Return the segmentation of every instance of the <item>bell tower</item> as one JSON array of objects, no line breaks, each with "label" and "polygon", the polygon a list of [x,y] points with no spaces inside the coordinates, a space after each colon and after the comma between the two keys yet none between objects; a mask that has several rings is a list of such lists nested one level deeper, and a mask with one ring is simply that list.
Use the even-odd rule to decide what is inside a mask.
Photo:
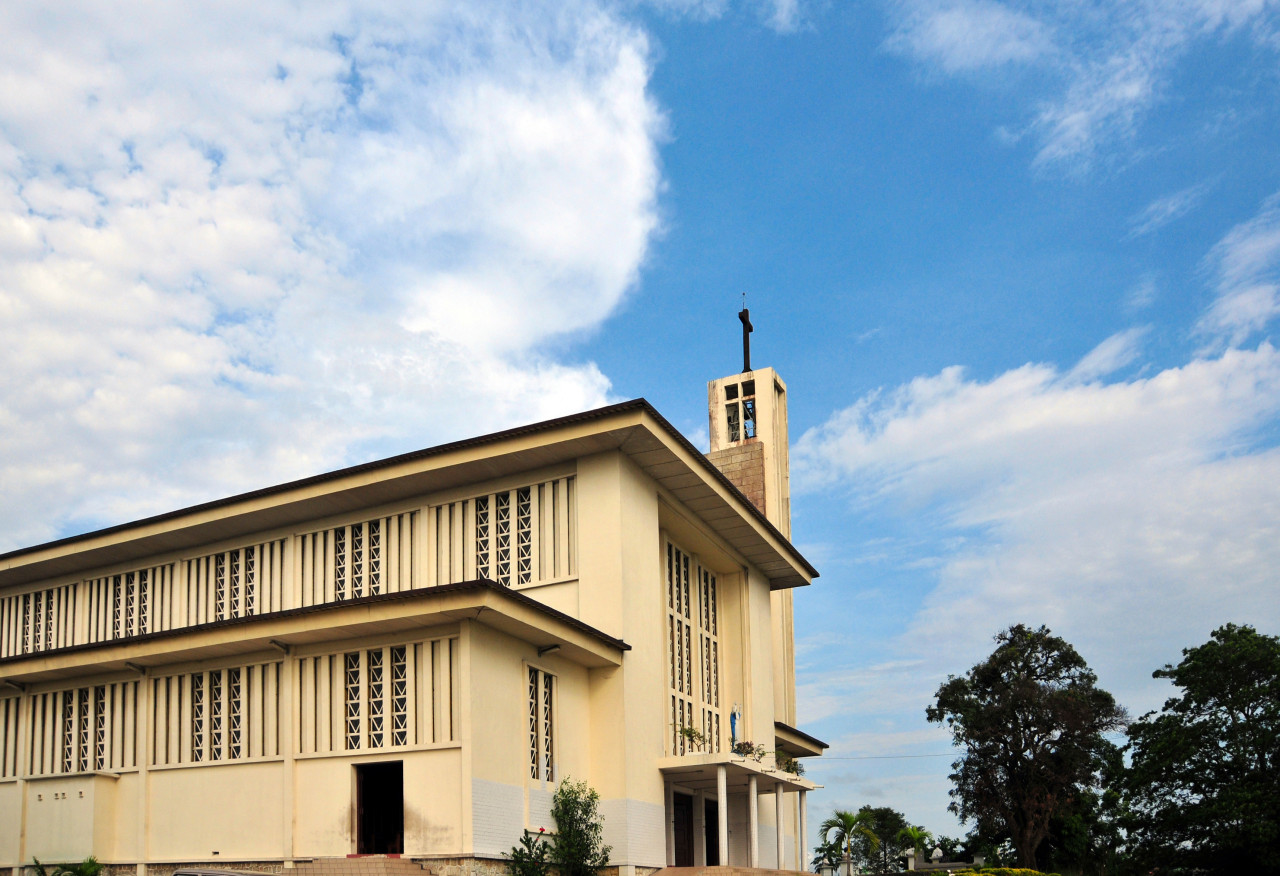
[{"label": "bell tower", "polygon": [[[738,314],[743,329],[743,370],[739,373],[711,381],[708,385],[708,404],[710,447],[708,459],[746,496],[787,539],[791,538],[790,496],[786,384],[771,367],[752,369],[750,358],[750,336],[753,331],[748,308]],[[789,589],[771,593],[773,667],[776,717],[794,727],[796,723],[794,685],[789,682],[795,674],[792,594]]]}]

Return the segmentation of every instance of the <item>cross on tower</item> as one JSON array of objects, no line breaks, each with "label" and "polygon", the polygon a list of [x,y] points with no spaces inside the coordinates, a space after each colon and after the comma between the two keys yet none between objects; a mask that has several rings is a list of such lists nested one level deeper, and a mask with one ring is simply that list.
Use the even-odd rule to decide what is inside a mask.
[{"label": "cross on tower", "polygon": [[752,371],[750,361],[750,335],[753,331],[753,327],[751,323],[748,309],[744,306],[738,315],[743,327],[743,363],[744,361],[743,374]]}]

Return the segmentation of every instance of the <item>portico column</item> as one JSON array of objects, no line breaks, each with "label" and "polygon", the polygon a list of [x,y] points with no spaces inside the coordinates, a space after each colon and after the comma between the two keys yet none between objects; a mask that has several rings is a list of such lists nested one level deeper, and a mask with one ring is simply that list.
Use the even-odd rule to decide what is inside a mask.
[{"label": "portico column", "polygon": [[717,766],[717,787],[718,803],[717,807],[718,821],[718,846],[719,866],[728,866],[728,809],[727,768],[723,763]]},{"label": "portico column", "polygon": [[797,843],[797,871],[806,871],[807,841],[807,790],[801,789],[798,793],[799,821],[799,835]]},{"label": "portico column", "polygon": [[779,782],[775,787],[775,819],[777,844],[776,867],[780,870],[784,868],[784,851],[785,837],[784,830],[783,785]]},{"label": "portico column", "polygon": [[748,785],[749,837],[749,867],[754,868],[759,868],[759,836],[758,813],[758,777],[753,774],[749,776]]}]

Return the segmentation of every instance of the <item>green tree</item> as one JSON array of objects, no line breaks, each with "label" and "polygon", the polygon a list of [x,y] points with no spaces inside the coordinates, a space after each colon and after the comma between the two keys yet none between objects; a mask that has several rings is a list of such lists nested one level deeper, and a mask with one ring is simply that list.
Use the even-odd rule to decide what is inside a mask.
[{"label": "green tree", "polygon": [[1184,651],[1181,663],[1154,671],[1153,677],[1171,680],[1183,693],[1166,701],[1160,713],[1149,713],[1136,720],[1129,730],[1131,765],[1127,782],[1128,826],[1136,860],[1147,871],[1280,873],[1280,657],[1280,638],[1260,634],[1252,627],[1229,624],[1214,631],[1207,643]]},{"label": "green tree", "polygon": [[824,820],[819,826],[820,847],[829,853],[832,847],[840,850],[837,860],[842,857],[858,860],[860,856],[857,852],[865,846],[879,846],[879,840],[868,824],[870,817],[866,807],[856,813],[845,810],[836,810],[832,816]]},{"label": "green tree", "polygon": [[561,876],[594,876],[608,864],[611,848],[603,844],[602,821],[599,811],[599,794],[584,782],[574,782],[566,777],[557,788],[552,801],[552,815],[556,825],[556,832],[549,856],[550,862]]},{"label": "green tree", "polygon": [[838,866],[844,853],[844,849],[837,840],[821,842],[814,850],[814,856],[809,864],[812,871],[818,872],[823,865]]},{"label": "green tree", "polygon": [[1019,867],[1036,868],[1036,852],[1049,831],[1051,819],[1086,788],[1096,784],[1101,753],[1107,744],[1103,734],[1124,727],[1127,717],[1110,694],[1096,686],[1096,676],[1072,646],[1043,627],[1034,630],[1018,624],[996,635],[996,651],[961,677],[952,676],[938,688],[936,704],[926,710],[928,721],[946,724],[953,736],[953,743],[966,751],[953,765],[950,809],[964,821],[975,821],[979,834],[991,840],[1007,836],[1017,850]]},{"label": "green tree", "polygon": [[904,849],[914,849],[917,860],[928,860],[928,847],[932,839],[932,834],[922,826],[909,826],[898,831],[897,839]]},{"label": "green tree", "polygon": [[904,814],[890,807],[876,807],[864,806],[859,811],[859,815],[865,815],[867,825],[878,840],[873,846],[866,847],[860,850],[870,871],[875,874],[898,873],[902,868],[899,859],[904,853],[906,845],[899,840],[900,833],[909,826]]}]

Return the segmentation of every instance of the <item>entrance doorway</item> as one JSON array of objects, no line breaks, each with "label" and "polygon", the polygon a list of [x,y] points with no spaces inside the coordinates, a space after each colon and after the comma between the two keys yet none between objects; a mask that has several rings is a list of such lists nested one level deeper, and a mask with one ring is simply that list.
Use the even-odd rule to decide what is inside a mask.
[{"label": "entrance doorway", "polygon": [[397,762],[356,765],[356,854],[401,854],[403,850],[404,803],[403,798],[403,763]]},{"label": "entrance doorway", "polygon": [[711,799],[706,799],[704,812],[705,818],[705,834],[706,866],[720,866],[719,845],[719,824],[718,801]]},{"label": "entrance doorway", "polygon": [[694,867],[693,828],[693,798],[687,794],[673,793],[674,867]]}]

